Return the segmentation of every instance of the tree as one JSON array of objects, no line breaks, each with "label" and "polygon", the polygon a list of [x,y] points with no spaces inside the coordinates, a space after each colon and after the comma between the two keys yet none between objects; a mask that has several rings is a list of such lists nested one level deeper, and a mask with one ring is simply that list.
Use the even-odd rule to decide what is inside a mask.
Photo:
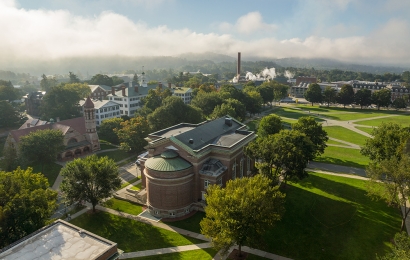
[{"label": "tree", "polygon": [[44,73],[42,76],[42,81],[41,79],[40,85],[42,90],[47,92],[53,87],[57,86],[58,82],[57,82],[56,78],[48,78]]},{"label": "tree", "polygon": [[8,172],[0,171],[0,247],[2,248],[35,231],[47,224],[56,207],[57,192],[50,189],[47,179],[44,175],[32,172],[32,167],[25,170],[19,168],[12,172]]},{"label": "tree", "polygon": [[11,171],[16,169],[18,165],[18,159],[17,150],[13,143],[9,140],[7,140],[6,144],[3,150],[3,157],[1,160],[1,168],[7,171]]},{"label": "tree", "polygon": [[262,118],[258,126],[257,132],[258,136],[263,137],[280,132],[283,128],[282,122],[280,117],[274,114],[270,114]]},{"label": "tree", "polygon": [[326,86],[326,87],[323,94],[323,98],[326,103],[327,103],[328,108],[330,104],[331,103],[335,102],[336,97],[336,93],[335,89],[334,89],[330,86]]},{"label": "tree", "polygon": [[260,113],[262,108],[263,100],[259,93],[255,90],[253,91],[249,91],[245,93],[245,101],[244,103],[246,107],[246,110],[251,114],[253,114]]},{"label": "tree", "polygon": [[246,116],[246,108],[244,104],[237,100],[235,99],[229,98],[225,100],[224,99],[224,104],[226,104],[230,106],[234,109],[235,113],[235,116],[232,115],[234,118],[241,122],[245,120]]},{"label": "tree", "polygon": [[305,99],[310,102],[313,107],[313,103],[321,103],[323,99],[321,87],[316,83],[311,83],[313,84],[309,84],[309,86],[305,94]]},{"label": "tree", "polygon": [[384,89],[377,91],[373,92],[372,97],[372,102],[376,105],[378,110],[380,110],[380,107],[388,107],[391,103],[391,91],[388,89]]},{"label": "tree", "polygon": [[292,124],[292,129],[298,131],[305,134],[312,142],[314,146],[315,150],[315,156],[319,156],[319,155],[323,154],[327,146],[326,144],[328,140],[328,136],[326,131],[322,129],[322,124],[320,124],[313,118],[315,117],[300,117],[297,122],[298,123]]},{"label": "tree", "polygon": [[239,246],[239,255],[242,255],[241,246],[246,245],[253,247],[260,245],[264,232],[269,228],[273,227],[275,223],[281,219],[284,213],[284,205],[285,195],[279,191],[278,187],[273,187],[270,183],[269,179],[261,175],[257,175],[254,177],[237,179],[227,182],[226,187],[222,188],[218,185],[211,185],[207,190],[206,199],[207,205],[205,209],[206,216],[200,223],[202,234],[211,239],[213,247],[218,251],[222,250],[223,254],[227,253],[230,247],[234,246],[235,244]]},{"label": "tree", "polygon": [[[272,101],[274,98],[274,89],[272,84],[269,84],[272,82],[263,82],[258,88],[257,86],[257,90],[260,94],[263,100],[263,103],[266,104],[272,102]],[[252,80],[251,82],[253,82]]]},{"label": "tree", "polygon": [[354,93],[352,85],[346,84],[342,86],[340,91],[337,95],[337,101],[339,104],[343,104],[344,108],[345,108],[346,105],[353,103],[354,99]]},{"label": "tree", "polygon": [[113,80],[109,76],[101,74],[97,74],[93,76],[89,82],[90,85],[99,85],[114,86]]},{"label": "tree", "polygon": [[378,127],[373,129],[371,135],[374,137],[367,139],[365,144],[362,148],[360,152],[364,155],[368,157],[373,161],[378,162],[389,159],[393,157],[397,157],[400,158],[406,148],[407,143],[410,137],[409,128],[393,123],[383,123]]},{"label": "tree", "polygon": [[4,100],[11,101],[15,100],[19,98],[19,94],[18,90],[13,87],[14,86],[4,85],[0,85],[0,100]]},{"label": "tree", "polygon": [[69,72],[69,83],[78,83],[80,82],[80,78],[79,80],[78,76],[71,72]]},{"label": "tree", "polygon": [[287,96],[287,94],[289,87],[287,85],[281,84],[274,82],[273,83],[273,89],[274,99],[275,101],[279,101],[283,98]]},{"label": "tree", "polygon": [[0,117],[0,128],[7,127],[11,127],[21,125],[22,122],[21,122],[24,117],[22,117],[18,111],[16,111],[10,103],[6,101],[0,101],[0,112],[1,110]]},{"label": "tree", "polygon": [[149,134],[150,130],[147,119],[139,116],[126,121],[120,123],[121,128],[115,128],[114,131],[117,135],[120,142],[121,149],[125,151],[139,152],[148,143],[144,138]]},{"label": "tree", "polygon": [[124,80],[121,78],[117,76],[113,76],[112,78],[112,82],[113,86],[114,86],[124,83]]},{"label": "tree", "polygon": [[63,193],[66,200],[71,203],[85,201],[91,203],[93,207],[93,212],[95,212],[95,206],[103,200],[110,197],[121,185],[121,180],[119,177],[119,170],[114,160],[108,158],[107,156],[103,157],[97,157],[97,155],[92,155],[84,158],[75,159],[75,160],[67,163],[65,167],[62,168],[61,173],[63,177],[63,180],[60,188]]},{"label": "tree", "polygon": [[137,73],[134,73],[133,80],[132,81],[136,83],[138,83],[139,79]]},{"label": "tree", "polygon": [[410,260],[410,239],[409,235],[405,232],[401,232],[396,234],[393,241],[393,245],[392,252],[388,254],[381,258],[377,257],[377,260]]},{"label": "tree", "polygon": [[161,106],[162,101],[160,96],[155,90],[151,89],[148,91],[148,95],[142,99],[142,103],[144,104],[144,107],[148,108],[153,111],[157,108]]},{"label": "tree", "polygon": [[104,140],[114,144],[119,144],[119,140],[115,130],[116,128],[117,130],[121,129],[121,124],[124,120],[121,118],[112,118],[104,120],[98,129],[98,133],[101,140]]},{"label": "tree", "polygon": [[355,93],[354,97],[354,101],[356,105],[360,105],[360,106],[362,110],[363,106],[367,106],[366,107],[372,104],[372,95],[370,90],[368,89],[360,89]]},{"label": "tree", "polygon": [[234,109],[231,105],[224,103],[223,104],[219,106],[219,105],[215,107],[213,112],[210,116],[211,119],[214,119],[227,115],[233,116],[231,117],[236,118],[236,113]]},{"label": "tree", "polygon": [[401,231],[405,231],[405,221],[410,212],[410,208],[406,208],[406,204],[410,197],[410,173],[408,169],[410,168],[410,156],[407,154],[403,154],[400,158],[395,156],[378,162],[371,162],[366,170],[366,174],[370,178],[367,187],[368,193],[370,196],[385,200],[390,206],[395,206],[401,209],[405,209],[402,218]]},{"label": "tree", "polygon": [[[221,105],[223,103],[223,99],[221,98],[219,93],[215,92],[204,92],[200,91],[191,101],[191,105],[200,109],[201,109],[205,116],[209,116],[217,105]],[[230,98],[232,97],[228,97],[226,98]]]},{"label": "tree", "polygon": [[43,101],[40,108],[42,112],[42,118],[47,120],[51,118],[56,118],[58,117],[62,120],[74,118],[81,116],[79,102],[81,97],[77,91],[68,87],[61,85],[50,88],[52,89],[46,93],[43,98]]},{"label": "tree", "polygon": [[71,90],[76,92],[80,98],[85,98],[91,95],[91,90],[87,83],[71,83],[69,84],[63,84],[64,88],[68,90]]},{"label": "tree", "polygon": [[407,107],[407,103],[405,99],[403,97],[399,97],[395,99],[392,104],[393,107],[398,110],[399,109],[405,108]]},{"label": "tree", "polygon": [[44,164],[52,162],[56,160],[59,153],[64,150],[64,142],[63,144],[64,136],[60,130],[48,129],[43,130],[39,130],[32,132],[25,136],[21,137],[18,150],[20,155],[25,161],[33,163],[40,163],[42,168],[40,169],[43,174]]}]

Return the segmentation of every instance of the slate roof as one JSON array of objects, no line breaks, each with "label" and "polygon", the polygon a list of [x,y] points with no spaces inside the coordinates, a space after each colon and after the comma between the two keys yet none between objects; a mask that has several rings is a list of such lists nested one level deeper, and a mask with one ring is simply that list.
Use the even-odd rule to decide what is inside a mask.
[{"label": "slate roof", "polygon": [[27,135],[32,132],[39,130],[52,129],[54,129],[62,131],[63,135],[65,135],[71,126],[74,130],[75,130],[79,132],[81,134],[86,134],[85,121],[84,117],[79,117],[77,118],[65,120],[51,124],[49,123],[21,129],[15,130],[10,131],[10,133],[13,138],[16,142],[19,142],[21,137]]},{"label": "slate roof", "polygon": [[[95,109],[99,109],[106,106],[108,107],[109,106],[119,105],[120,104],[114,101],[107,100],[103,100],[93,99],[94,107]],[[86,101],[82,100],[81,99],[79,103],[81,107],[82,106],[86,103],[84,102]]]},{"label": "slate roof", "polygon": [[[120,89],[115,92],[115,96],[122,96],[122,91],[121,86],[123,85],[126,87],[125,90],[125,96],[130,97],[135,97],[147,95],[149,90],[151,89],[155,90],[158,85],[159,84],[151,84],[146,86],[148,87],[138,86],[138,92],[136,92],[134,87],[137,86],[133,84],[133,86],[132,87],[128,87],[128,84],[120,84],[120,85],[115,86],[116,90],[118,88]],[[106,96],[112,97],[114,95],[110,94]]]}]

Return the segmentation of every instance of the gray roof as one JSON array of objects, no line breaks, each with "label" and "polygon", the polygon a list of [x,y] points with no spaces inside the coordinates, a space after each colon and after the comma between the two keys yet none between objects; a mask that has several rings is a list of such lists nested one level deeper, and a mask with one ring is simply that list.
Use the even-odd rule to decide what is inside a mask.
[{"label": "gray roof", "polygon": [[[139,86],[138,87],[138,92],[135,91],[135,88],[136,84],[132,84],[134,85],[131,87],[129,87],[129,84],[120,84],[120,85],[115,86],[117,90],[118,87],[119,89],[119,90],[115,92],[115,96],[122,96],[122,91],[121,86],[123,85],[126,87],[125,90],[125,95],[128,97],[134,97],[143,96],[147,95],[149,90],[151,89],[155,90],[158,85],[156,84],[147,85],[147,87]],[[111,94],[107,95],[110,96],[114,96]]]}]

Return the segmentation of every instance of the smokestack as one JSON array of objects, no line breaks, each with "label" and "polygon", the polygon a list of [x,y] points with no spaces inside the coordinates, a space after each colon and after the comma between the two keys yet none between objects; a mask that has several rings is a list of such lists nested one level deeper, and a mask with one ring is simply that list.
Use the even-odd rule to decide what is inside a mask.
[{"label": "smokestack", "polygon": [[122,92],[122,96],[125,97],[126,96],[125,93],[125,87],[126,89],[125,85],[123,85],[121,86]]},{"label": "smokestack", "polygon": [[115,87],[112,86],[111,89],[111,94],[114,95],[115,95]]},{"label": "smokestack", "polygon": [[241,71],[241,52],[238,52],[238,56],[237,67],[237,74],[239,78]]}]

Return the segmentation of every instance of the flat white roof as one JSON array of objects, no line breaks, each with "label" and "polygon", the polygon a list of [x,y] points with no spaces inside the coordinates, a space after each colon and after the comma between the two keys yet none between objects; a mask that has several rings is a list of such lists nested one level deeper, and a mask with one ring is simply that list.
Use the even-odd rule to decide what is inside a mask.
[{"label": "flat white roof", "polygon": [[100,237],[90,232],[81,229],[67,222],[58,219],[57,221],[41,230],[37,233],[34,233],[18,241],[3,252],[0,251],[0,259],[15,260],[50,259],[59,259],[63,260],[74,259],[84,260],[95,259],[107,251],[116,246],[116,243],[110,241]]}]

